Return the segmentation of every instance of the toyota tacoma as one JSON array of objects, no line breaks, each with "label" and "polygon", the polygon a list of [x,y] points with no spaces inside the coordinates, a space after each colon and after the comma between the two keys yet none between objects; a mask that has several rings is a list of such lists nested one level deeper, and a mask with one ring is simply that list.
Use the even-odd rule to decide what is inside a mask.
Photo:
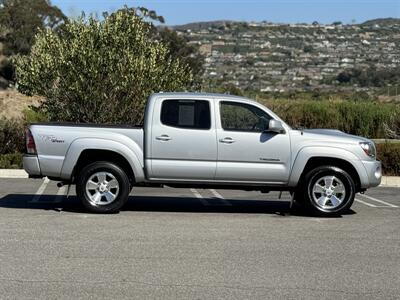
[{"label": "toyota tacoma", "polygon": [[268,191],[290,191],[296,202],[306,207],[316,215],[327,216],[343,214],[351,207],[356,193],[379,185],[381,180],[381,164],[376,159],[375,145],[371,140],[347,134],[337,130],[320,129],[302,130],[293,129],[265,106],[245,98],[228,95],[195,93],[158,93],[150,96],[145,110],[144,126],[53,123],[31,124],[26,132],[26,153],[23,159],[24,168],[31,177],[37,178],[46,177],[67,184],[75,184],[78,197],[89,211],[99,213],[110,213],[119,211],[126,202],[132,189],[139,185],[183,187],[205,187]]}]

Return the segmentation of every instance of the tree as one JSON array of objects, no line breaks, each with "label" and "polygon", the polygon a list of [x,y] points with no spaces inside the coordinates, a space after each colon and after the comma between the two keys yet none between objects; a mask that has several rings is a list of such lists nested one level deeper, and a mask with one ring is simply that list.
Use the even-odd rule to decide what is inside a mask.
[{"label": "tree", "polygon": [[192,81],[192,74],[189,67],[179,60],[170,56],[168,49],[163,43],[153,38],[152,25],[144,20],[144,16],[139,16],[136,9],[124,8],[110,15],[105,15],[104,19],[99,21],[92,17],[68,21],[59,35],[48,29],[39,31],[30,55],[16,57],[16,75],[19,91],[25,94],[42,96],[46,99],[40,108],[54,121],[93,122],[104,123],[124,123],[137,124],[142,122],[146,99],[152,92],[184,90]]},{"label": "tree", "polygon": [[198,52],[198,47],[187,43],[187,40],[183,37],[179,36],[176,32],[167,28],[162,28],[159,32],[162,42],[168,46],[170,50],[169,55],[174,59],[180,59],[184,63],[188,65],[192,71],[194,78],[194,84],[198,85],[201,83],[204,70],[203,65],[204,61],[204,57]]},{"label": "tree", "polygon": [[310,53],[314,51],[313,47],[311,46],[313,45],[305,45],[303,48],[304,53]]},{"label": "tree", "polygon": [[150,10],[144,7],[137,7],[135,10],[137,16],[141,17],[145,19],[149,19],[151,21],[156,21],[162,23],[162,24],[165,23],[164,17],[162,16],[157,15],[157,14],[154,10]]},{"label": "tree", "polygon": [[347,83],[358,84],[359,86],[370,87],[381,87],[389,85],[395,85],[399,82],[400,78],[400,68],[396,68],[376,69],[373,65],[368,68],[364,69],[355,68],[344,71],[338,74],[336,79],[340,83]]},{"label": "tree", "polygon": [[192,44],[188,44],[187,38],[178,35],[177,32],[167,27],[156,27],[153,23],[153,21],[163,24],[165,21],[163,17],[158,15],[155,11],[142,7],[136,7],[136,14],[147,20],[151,23],[154,36],[155,39],[160,39],[169,49],[169,53],[172,58],[179,59],[190,67],[194,77],[193,83],[195,87],[198,87],[202,81],[204,58],[199,52],[198,46]]},{"label": "tree", "polygon": [[3,33],[1,39],[4,46],[4,51],[6,55],[10,55],[19,53],[24,54],[28,54],[33,43],[35,35],[39,29],[48,28],[55,28],[67,20],[66,18],[59,8],[51,5],[50,1],[46,0],[0,0],[0,24]]},{"label": "tree", "polygon": [[351,72],[345,71],[341,72],[337,75],[337,81],[340,83],[349,83],[351,80],[352,76]]}]

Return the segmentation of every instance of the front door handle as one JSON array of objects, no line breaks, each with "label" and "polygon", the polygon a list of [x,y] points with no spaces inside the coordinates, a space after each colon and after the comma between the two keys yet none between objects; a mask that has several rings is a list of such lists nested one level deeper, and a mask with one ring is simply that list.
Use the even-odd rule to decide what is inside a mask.
[{"label": "front door handle", "polygon": [[168,141],[172,139],[172,138],[165,134],[162,134],[164,135],[158,136],[156,138],[157,140],[166,141]]},{"label": "front door handle", "polygon": [[226,137],[224,138],[219,140],[219,142],[223,143],[230,144],[235,142],[235,140],[230,137]]}]

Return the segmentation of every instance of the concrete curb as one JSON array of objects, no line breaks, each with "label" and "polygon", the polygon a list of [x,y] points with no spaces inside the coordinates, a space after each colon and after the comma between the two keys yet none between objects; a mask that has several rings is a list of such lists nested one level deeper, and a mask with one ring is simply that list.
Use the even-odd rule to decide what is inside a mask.
[{"label": "concrete curb", "polygon": [[0,169],[0,178],[28,178],[28,174],[22,169]]},{"label": "concrete curb", "polygon": [[[22,169],[0,169],[0,178],[28,178],[28,174]],[[381,185],[379,186],[390,187],[400,187],[400,176],[383,176],[382,178]]]},{"label": "concrete curb", "polygon": [[379,186],[396,187],[400,187],[400,176],[383,176],[382,178],[381,185]]}]

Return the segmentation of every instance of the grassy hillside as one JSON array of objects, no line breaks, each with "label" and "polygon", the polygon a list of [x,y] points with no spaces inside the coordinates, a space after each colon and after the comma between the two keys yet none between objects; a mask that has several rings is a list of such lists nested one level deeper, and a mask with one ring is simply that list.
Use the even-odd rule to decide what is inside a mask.
[{"label": "grassy hillside", "polygon": [[31,105],[36,106],[40,103],[40,97],[29,97],[22,94],[14,90],[4,90],[0,92],[0,119],[4,118],[11,119],[19,119],[23,117],[23,111]]}]

